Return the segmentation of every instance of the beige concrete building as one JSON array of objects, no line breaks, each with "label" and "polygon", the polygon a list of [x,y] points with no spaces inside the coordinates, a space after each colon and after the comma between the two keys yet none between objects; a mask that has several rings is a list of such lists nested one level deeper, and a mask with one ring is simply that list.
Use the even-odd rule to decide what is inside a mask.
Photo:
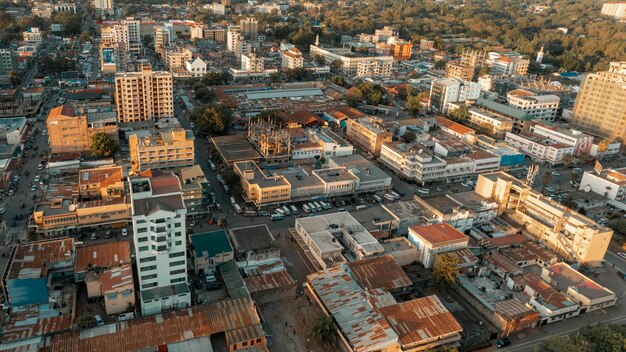
[{"label": "beige concrete building", "polygon": [[626,1],[619,1],[617,2],[607,2],[602,5],[601,14],[604,15],[609,16],[622,21],[626,20]]},{"label": "beige concrete building", "polygon": [[113,140],[118,141],[118,135],[117,116],[115,111],[111,108],[93,109],[76,109],[68,105],[64,105],[51,109],[46,122],[48,133],[50,146],[52,153],[83,152],[88,152],[90,145],[90,139],[93,134],[100,132],[107,133]]},{"label": "beige concrete building", "polygon": [[139,131],[129,136],[129,142],[132,172],[136,173],[150,169],[167,169],[187,167],[194,165],[194,141],[195,139],[192,131],[179,128],[163,131]]},{"label": "beige concrete building", "polygon": [[122,266],[107,270],[101,274],[99,279],[101,292],[104,299],[106,314],[110,315],[122,313],[134,309],[135,303],[135,293],[132,267],[129,263]]},{"label": "beige concrete building", "polygon": [[626,61],[611,62],[609,70],[587,75],[584,80],[575,102],[571,123],[575,126],[594,135],[612,140],[619,139],[623,142],[626,141]]},{"label": "beige concrete building", "polygon": [[472,81],[475,71],[474,67],[458,62],[448,62],[445,67],[446,73],[446,78],[453,79],[458,78],[464,81]]},{"label": "beige concrete building", "polygon": [[383,143],[391,142],[393,137],[391,132],[384,130],[380,124],[382,120],[370,117],[347,120],[346,137],[352,142],[374,155],[379,156]]},{"label": "beige concrete building", "polygon": [[511,220],[518,223],[522,228],[525,234],[531,236],[568,260],[576,261],[592,267],[600,265],[609,246],[613,231],[578,213],[564,206],[545,197],[524,184],[519,180],[503,172],[498,172],[479,176],[475,191],[480,195],[498,202],[498,216],[506,213]]},{"label": "beige concrete building", "polygon": [[115,97],[118,113],[119,122],[127,122],[153,120],[172,117],[174,116],[173,100],[173,79],[171,73],[162,71],[153,71],[149,65],[144,65],[139,72],[116,73],[115,78]]},{"label": "beige concrete building", "polygon": [[257,164],[251,161],[244,161],[242,162],[236,162],[233,166],[234,170],[240,177],[246,201],[251,201],[258,205],[276,203],[291,200],[291,184],[286,180],[284,176],[275,176],[266,174],[259,168]]},{"label": "beige concrete building", "polygon": [[[355,75],[359,70],[359,66],[361,65],[361,78],[366,72],[376,73],[377,76],[390,76],[394,58],[391,56],[360,56],[352,52],[350,48],[339,47],[329,48],[319,46],[319,42],[314,45],[310,45],[310,53],[311,57],[320,56],[325,60],[326,64],[329,64],[337,60],[338,60],[342,63],[341,68],[342,73],[349,75]],[[376,70],[369,71],[365,70],[372,67],[376,67]]]},{"label": "beige concrete building", "polygon": [[281,54],[281,65],[283,69],[289,69],[302,68],[304,65],[304,59],[302,53],[299,49],[295,48],[291,48],[291,49],[283,51]]}]

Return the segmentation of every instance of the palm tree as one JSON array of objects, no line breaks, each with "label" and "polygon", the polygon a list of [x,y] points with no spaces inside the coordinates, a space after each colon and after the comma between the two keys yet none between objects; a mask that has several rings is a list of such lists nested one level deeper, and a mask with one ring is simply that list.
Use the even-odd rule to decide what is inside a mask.
[{"label": "palm tree", "polygon": [[324,315],[319,315],[315,320],[309,332],[310,336],[314,338],[320,342],[324,346],[329,349],[336,347],[337,341],[337,336],[336,327],[332,317]]},{"label": "palm tree", "polygon": [[218,226],[222,228],[226,228],[229,224],[229,222],[228,218],[224,217],[223,217],[218,220]]}]

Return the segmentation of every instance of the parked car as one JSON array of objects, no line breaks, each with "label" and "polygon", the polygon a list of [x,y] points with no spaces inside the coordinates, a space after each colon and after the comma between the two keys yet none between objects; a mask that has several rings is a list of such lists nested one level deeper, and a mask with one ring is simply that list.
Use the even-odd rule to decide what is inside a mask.
[{"label": "parked car", "polygon": [[622,258],[625,259],[626,259],[626,252],[618,252],[617,255]]},{"label": "parked car", "polygon": [[92,233],[90,238],[92,239],[90,240],[96,240],[98,238],[98,234],[94,232],[95,233]]},{"label": "parked car", "polygon": [[419,189],[418,188],[417,193],[422,194],[430,194],[430,190],[428,189]]},{"label": "parked car", "polygon": [[213,283],[217,282],[217,278],[213,275],[207,275],[206,278],[206,282],[209,283]]},{"label": "parked car", "polygon": [[509,338],[503,337],[505,338],[498,339],[496,342],[496,346],[499,348],[505,347],[511,345],[511,342]]},{"label": "parked car", "polygon": [[124,236],[124,237],[128,235],[128,230],[125,228],[123,228],[122,231],[122,236]]},{"label": "parked car", "polygon": [[95,315],[94,317],[96,322],[96,326],[97,325],[99,326],[104,325],[104,321],[103,320],[100,316],[101,315]]}]

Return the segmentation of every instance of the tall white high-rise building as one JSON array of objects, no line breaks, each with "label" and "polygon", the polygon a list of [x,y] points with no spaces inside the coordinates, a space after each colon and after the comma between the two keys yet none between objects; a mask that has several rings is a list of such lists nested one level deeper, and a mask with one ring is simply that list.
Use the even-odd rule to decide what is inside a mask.
[{"label": "tall white high-rise building", "polygon": [[188,285],[186,249],[186,226],[185,222],[186,212],[179,180],[173,173],[164,173],[152,170],[147,170],[138,176],[130,177],[128,181],[130,190],[132,217],[132,224],[134,232],[134,246],[140,292],[141,311],[143,315],[157,314],[166,310],[187,307],[191,305],[191,297]]},{"label": "tall white high-rise building", "polygon": [[540,50],[537,54],[536,60],[535,61],[540,64],[541,64],[544,56],[544,46],[542,46]]},{"label": "tall white high-rise building", "polygon": [[95,9],[97,13],[108,13],[113,11],[114,7],[114,0],[94,0],[93,3],[94,9]]}]

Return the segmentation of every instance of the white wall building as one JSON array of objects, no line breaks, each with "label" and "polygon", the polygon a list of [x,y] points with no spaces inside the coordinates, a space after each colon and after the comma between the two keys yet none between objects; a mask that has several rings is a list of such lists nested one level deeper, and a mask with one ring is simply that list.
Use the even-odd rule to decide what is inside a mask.
[{"label": "white wall building", "polygon": [[444,114],[448,112],[448,103],[457,102],[464,102],[465,100],[476,99],[480,97],[481,87],[478,83],[466,81],[459,79],[450,79],[449,78],[437,80],[432,82],[431,87],[429,105],[433,111]]},{"label": "white wall building", "polygon": [[136,177],[129,178],[129,185],[131,198],[132,224],[134,233],[133,240],[137,268],[141,305],[143,315],[157,314],[170,309],[189,307],[191,303],[191,298],[188,286],[186,249],[187,243],[185,219],[186,213],[186,208],[183,202],[179,179],[172,173],[162,173],[149,170]]},{"label": "white wall building", "polygon": [[593,144],[593,137],[589,135],[585,134],[580,131],[560,126],[552,126],[540,123],[530,127],[530,132],[546,137],[555,142],[560,143],[574,147],[573,155],[577,156],[581,153],[589,153]]},{"label": "white wall building", "polygon": [[509,104],[522,110],[531,117],[537,119],[544,121],[553,121],[556,117],[560,102],[560,98],[555,95],[537,95],[533,92],[520,89],[516,89],[507,93],[507,100]]},{"label": "white wall building", "polygon": [[594,171],[585,171],[581,180],[579,189],[587,192],[590,191],[601,195],[612,200],[622,200],[626,199],[626,168],[622,168],[618,169],[612,169],[602,170],[600,174],[598,174]]},{"label": "white wall building", "polygon": [[408,237],[409,241],[415,245],[418,251],[418,261],[423,264],[425,268],[432,268],[437,254],[453,251],[460,249],[467,248],[469,240],[468,237],[447,223],[438,224],[423,226],[414,226],[410,227]]},{"label": "white wall building", "polygon": [[207,74],[207,65],[202,59],[198,58],[195,58],[197,59],[191,61],[189,60],[185,62],[185,66],[187,71],[191,73],[193,77],[201,77]]},{"label": "white wall building", "polygon": [[284,69],[291,69],[300,68],[304,66],[304,59],[301,51],[294,47],[287,50],[281,52],[281,67]]},{"label": "white wall building", "polygon": [[507,131],[505,138],[505,142],[506,144],[518,149],[525,154],[538,161],[544,161],[553,164],[561,164],[565,155],[572,155],[574,152],[574,147],[564,144],[555,142],[548,138],[531,132],[522,132],[518,135]]},{"label": "white wall building", "polygon": [[378,65],[375,71],[370,71],[372,72],[376,72],[378,76],[386,76],[390,75],[393,62],[393,56],[356,56],[349,47],[347,48],[323,48],[317,44],[310,46],[310,53],[311,57],[320,56],[325,60],[326,64],[330,64],[338,59],[342,64],[340,69],[344,74],[351,75],[356,75],[359,68],[359,64],[368,62],[379,61],[375,64],[371,63],[364,66],[362,64],[361,73],[363,74],[371,72],[367,70],[374,65]]}]

